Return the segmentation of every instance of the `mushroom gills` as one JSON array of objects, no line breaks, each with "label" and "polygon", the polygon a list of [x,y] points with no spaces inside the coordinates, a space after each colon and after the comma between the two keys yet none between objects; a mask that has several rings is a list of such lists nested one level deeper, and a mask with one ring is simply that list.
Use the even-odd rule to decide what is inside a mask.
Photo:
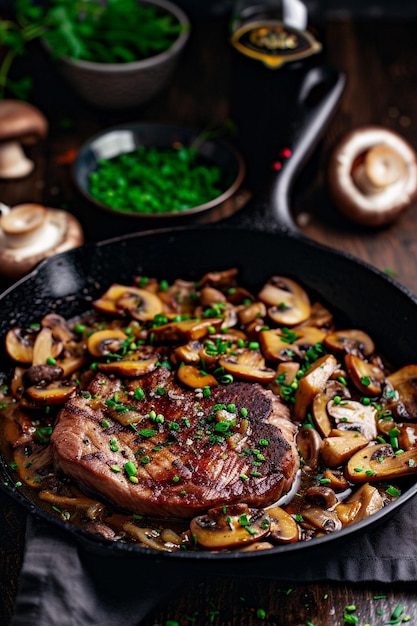
[{"label": "mushroom gills", "polygon": [[213,508],[208,511],[206,515],[197,516],[191,520],[190,527],[191,532],[201,546],[211,549],[222,549],[239,546],[258,541],[267,535],[270,530],[270,519],[264,510],[251,509],[244,503]]}]

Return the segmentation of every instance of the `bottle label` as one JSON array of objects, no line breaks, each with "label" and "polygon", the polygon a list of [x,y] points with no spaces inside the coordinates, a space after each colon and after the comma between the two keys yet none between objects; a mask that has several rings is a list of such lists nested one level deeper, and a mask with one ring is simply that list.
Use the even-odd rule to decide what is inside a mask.
[{"label": "bottle label", "polygon": [[237,50],[247,56],[261,61],[268,67],[273,69],[280,68],[283,64],[308,57],[321,51],[322,47],[310,32],[297,30],[278,21],[263,20],[244,25],[235,31],[232,37],[231,42]]}]

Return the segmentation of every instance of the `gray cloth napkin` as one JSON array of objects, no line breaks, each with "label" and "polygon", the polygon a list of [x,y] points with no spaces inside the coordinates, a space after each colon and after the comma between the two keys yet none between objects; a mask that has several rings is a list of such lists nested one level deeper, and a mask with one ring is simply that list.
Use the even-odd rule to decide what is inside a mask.
[{"label": "gray cloth napkin", "polygon": [[[149,612],[200,574],[205,575],[204,562],[197,575],[194,565],[167,564],[163,559],[124,559],[90,553],[58,529],[37,519],[28,517],[26,547],[14,615],[10,626],[27,626],[32,623],[47,626],[115,626],[137,626]],[[327,581],[354,582],[371,581],[388,583],[417,581],[417,498],[414,497],[384,523],[368,529],[366,533],[355,533],[350,540],[335,544],[331,554],[320,558],[319,554],[309,559],[302,556],[302,568],[297,560],[285,562],[285,567],[276,567],[280,556],[263,558],[258,577],[289,582],[307,582]],[[234,575],[242,575],[241,563],[237,560]],[[258,572],[254,569],[255,559],[248,575],[257,578]],[[222,574],[220,565],[216,575]],[[227,568],[227,575],[234,569]]]}]

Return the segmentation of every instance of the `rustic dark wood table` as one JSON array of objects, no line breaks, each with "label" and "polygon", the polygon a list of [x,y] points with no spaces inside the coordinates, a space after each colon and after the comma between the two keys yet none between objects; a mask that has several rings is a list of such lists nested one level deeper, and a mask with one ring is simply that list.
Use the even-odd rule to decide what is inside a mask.
[{"label": "rustic dark wood table", "polygon": [[[347,85],[338,110],[319,146],[299,177],[295,186],[292,201],[295,214],[303,214],[304,233],[313,239],[352,254],[382,270],[394,274],[398,281],[417,295],[417,204],[390,227],[377,230],[364,229],[349,223],[341,217],[329,199],[325,182],[325,170],[330,151],[337,139],[350,129],[371,123],[397,130],[417,148],[417,57],[416,20],[346,19],[328,20],[326,27],[326,54],[328,61],[346,73]],[[18,182],[0,182],[0,200],[10,205],[31,201],[39,202],[52,207],[64,207],[76,214],[84,225],[86,240],[100,240],[133,230],[131,223],[97,213],[76,194],[71,177],[71,156],[85,140],[99,130],[118,122],[147,120],[176,123],[202,129],[209,125],[222,125],[230,116],[231,79],[230,51],[226,19],[218,18],[194,22],[189,48],[170,88],[141,110],[112,113],[91,109],[72,97],[58,78],[46,79],[43,56],[34,50],[27,65],[35,78],[35,101],[46,113],[50,122],[50,131],[46,141],[30,150],[37,164],[35,171],[27,178]],[[388,623],[397,605],[402,605],[409,624],[417,624],[417,599],[415,586],[371,584],[284,584],[258,579],[254,571],[252,577],[243,579],[199,577],[168,604],[163,604],[143,622],[145,626],[164,625],[172,622],[181,624],[256,625],[263,623],[287,626],[342,626],[346,605],[355,605],[359,625],[381,626]],[[4,495],[0,494],[0,623],[6,625],[12,615],[24,548],[25,513]]]}]

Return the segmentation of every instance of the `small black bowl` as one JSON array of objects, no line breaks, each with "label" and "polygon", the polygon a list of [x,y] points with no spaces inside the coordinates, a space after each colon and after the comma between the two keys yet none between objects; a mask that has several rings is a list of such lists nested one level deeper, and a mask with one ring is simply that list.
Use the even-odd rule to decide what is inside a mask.
[{"label": "small black bowl", "polygon": [[[246,169],[243,159],[239,153],[228,143],[218,139],[202,139],[200,133],[192,129],[155,123],[138,123],[117,126],[104,130],[87,141],[80,149],[75,160],[73,173],[76,186],[83,196],[97,207],[118,216],[148,220],[179,219],[217,209],[232,198],[239,190],[245,177]],[[215,198],[207,202],[183,211],[169,211],[157,213],[127,212],[115,209],[97,200],[89,191],[89,176],[97,170],[99,161],[113,159],[120,155],[132,152],[140,146],[148,147],[152,146],[161,149],[181,145],[188,147],[195,142],[197,152],[207,164],[218,166],[224,173],[227,184],[225,191]]]}]

